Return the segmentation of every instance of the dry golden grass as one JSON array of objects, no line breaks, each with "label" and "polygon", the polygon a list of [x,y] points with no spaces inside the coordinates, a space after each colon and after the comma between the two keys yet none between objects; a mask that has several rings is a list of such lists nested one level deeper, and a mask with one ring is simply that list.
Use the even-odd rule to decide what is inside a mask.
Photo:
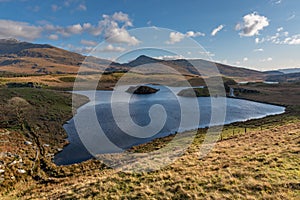
[{"label": "dry golden grass", "polygon": [[[199,159],[198,152],[203,138],[201,133],[205,130],[200,130],[193,144],[184,155],[171,165],[155,172],[143,173],[124,173],[105,167],[99,161],[93,160],[69,166],[56,166],[52,163],[50,154],[57,152],[57,148],[62,146],[61,140],[52,140],[58,137],[63,137],[62,132],[56,135],[66,117],[71,115],[70,96],[64,93],[54,92],[50,90],[25,88],[21,89],[2,89],[1,101],[6,102],[13,97],[19,97],[23,98],[33,105],[44,105],[40,108],[41,117],[54,116],[60,114],[54,109],[65,110],[64,115],[51,124],[47,121],[39,128],[35,128],[40,122],[39,119],[35,125],[35,115],[28,113],[24,116],[29,116],[39,141],[52,145],[43,147],[37,163],[36,149],[39,145],[32,140],[33,145],[25,145],[23,141],[32,139],[23,130],[0,129],[0,152],[9,152],[22,156],[23,162],[6,167],[10,162],[19,161],[19,157],[11,156],[0,157],[5,163],[5,173],[0,175],[0,179],[4,178],[4,184],[0,191],[0,199],[299,199],[300,193],[300,121],[299,117],[300,110],[295,101],[286,100],[286,96],[298,100],[298,94],[293,90],[283,90],[284,94],[276,93],[279,101],[288,105],[286,115],[274,116],[242,123],[236,123],[224,127],[223,136],[223,141],[218,142],[213,150],[204,159]],[[145,151],[162,146],[170,138],[163,138],[132,149],[136,151]],[[270,89],[263,87],[262,93],[252,99],[259,99],[263,94],[263,100],[273,102],[272,92],[281,88]],[[71,77],[65,75],[63,76],[35,77],[49,79],[49,82],[61,81],[60,77]],[[28,173],[20,174],[16,171],[20,168],[25,169]],[[107,76],[108,83],[118,77]],[[247,133],[244,133],[244,127],[247,127]],[[33,166],[35,167],[32,174],[30,171]],[[51,103],[59,100],[59,104]],[[96,79],[95,75],[88,78]],[[47,130],[46,124],[52,129]]]},{"label": "dry golden grass", "polygon": [[77,75],[70,74],[58,75],[44,75],[36,76],[14,77],[6,77],[0,78],[0,85],[12,82],[22,83],[31,82],[37,83],[48,87],[49,88],[72,90],[74,83],[75,77],[77,82],[76,89],[95,89],[91,87],[98,85],[98,89],[112,89],[122,76],[122,84],[129,84],[152,83],[158,83],[168,85],[175,85],[180,86],[188,80],[194,78],[194,76],[181,76],[172,74],[166,75],[165,74],[147,75],[132,73],[127,73],[125,77],[123,73],[111,73],[113,74],[109,74]]},{"label": "dry golden grass", "polygon": [[89,170],[81,166],[81,173],[77,173],[70,177],[53,179],[51,182],[45,184],[30,182],[21,182],[16,185],[14,190],[3,196],[8,199],[16,197],[22,197],[22,199],[77,199],[81,198],[96,199],[297,199],[300,194],[300,168],[299,164],[300,142],[300,121],[294,123],[278,126],[261,131],[252,131],[246,134],[234,137],[217,143],[214,149],[205,158],[201,159],[197,156],[201,138],[199,137],[185,155],[174,163],[158,171],[146,173],[130,173],[118,172],[112,169],[97,169]]}]

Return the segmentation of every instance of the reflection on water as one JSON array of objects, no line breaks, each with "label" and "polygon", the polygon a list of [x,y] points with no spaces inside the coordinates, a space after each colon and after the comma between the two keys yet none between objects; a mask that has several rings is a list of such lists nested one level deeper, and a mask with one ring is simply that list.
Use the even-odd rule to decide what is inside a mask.
[{"label": "reflection on water", "polygon": [[[200,120],[197,127],[192,125],[185,127],[180,127],[181,115],[181,109],[188,113],[195,112],[194,108],[190,106],[195,99],[184,97],[179,97],[176,95],[182,88],[171,88],[176,93],[172,93],[167,87],[159,86],[152,86],[160,89],[158,93],[146,95],[132,95],[128,93],[123,93],[118,97],[117,101],[114,105],[117,110],[121,110],[128,106],[126,99],[130,98],[129,108],[131,119],[140,126],[146,126],[150,123],[149,110],[151,106],[158,104],[163,106],[167,115],[166,122],[161,130],[156,134],[151,137],[143,138],[131,136],[125,133],[117,124],[118,123],[125,127],[128,124],[121,124],[126,122],[125,118],[128,116],[123,112],[119,112],[114,116],[111,109],[111,99],[112,91],[76,91],[76,93],[90,97],[90,102],[79,108],[77,113],[64,127],[68,134],[68,139],[70,143],[60,153],[55,156],[54,162],[59,165],[64,165],[81,162],[89,159],[92,157],[80,140],[75,127],[74,120],[85,125],[84,131],[91,133],[94,127],[90,125],[91,121],[91,113],[96,109],[97,120],[109,140],[115,145],[121,149],[126,149],[138,144],[148,142],[156,138],[163,137],[173,133],[204,127],[210,126],[212,99],[209,97],[197,98],[200,111]],[[219,122],[216,124],[227,124],[235,122],[264,117],[270,115],[279,114],[284,112],[285,108],[283,107],[243,100],[230,98],[222,99],[226,101],[226,117],[224,122]],[[104,140],[97,143],[100,147],[98,153],[112,153],[118,150],[107,148]],[[130,130],[131,126],[126,129]],[[224,97],[217,97],[220,99]],[[215,108],[222,110],[222,108]]]}]

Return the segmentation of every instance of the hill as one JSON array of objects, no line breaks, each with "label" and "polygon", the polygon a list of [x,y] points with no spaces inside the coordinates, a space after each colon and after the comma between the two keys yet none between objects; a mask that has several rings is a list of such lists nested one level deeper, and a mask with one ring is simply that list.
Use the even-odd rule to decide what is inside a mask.
[{"label": "hill", "polygon": [[[201,75],[195,67],[199,69],[202,74],[214,74],[213,67],[217,67],[221,75],[238,79],[240,78],[244,79],[255,80],[261,80],[265,78],[265,73],[249,69],[231,66],[210,61],[200,59],[188,60],[184,59],[170,60],[162,60],[156,59],[143,55],[141,55],[134,60],[128,63],[122,64],[125,67],[135,67],[144,64],[146,64],[152,68],[155,69],[155,65],[159,64],[164,65],[171,67],[179,72],[179,73],[187,75]],[[154,71],[159,71],[157,69]]]},{"label": "hill", "polygon": [[[0,71],[23,74],[68,74],[77,73],[80,66],[86,57],[77,53],[72,52],[49,45],[45,44],[34,44],[26,42],[21,42],[17,40],[13,39],[0,39]],[[84,71],[90,72],[94,72],[103,69],[103,66],[109,64],[111,61],[96,58],[92,58],[88,60],[93,62],[87,67],[83,68]]]},{"label": "hill", "polygon": [[296,73],[290,73],[278,75],[272,75],[267,77],[266,80],[266,81],[279,82],[289,82],[300,81],[300,72]]},{"label": "hill", "polygon": [[[93,73],[101,71],[108,65],[110,65],[108,69],[110,71],[127,71],[134,67],[146,64],[149,66],[166,65],[176,70],[180,73],[186,75],[199,75],[199,73],[193,66],[197,66],[201,68],[203,74],[210,73],[213,66],[217,66],[221,75],[231,77],[236,79],[261,80],[265,78],[265,73],[244,68],[234,67],[227,65],[199,59],[197,60],[187,60],[183,59],[173,60],[161,60],[142,55],[130,62],[122,64],[99,58],[91,57],[86,58],[85,56],[46,44],[34,44],[26,42],[22,42],[14,39],[0,39],[0,71],[5,72],[23,74],[73,74],[77,73],[83,61],[87,61],[82,69],[80,69],[88,73]],[[148,73],[153,73],[153,68],[155,72],[165,72],[162,70],[160,71],[156,68],[150,67]]]}]

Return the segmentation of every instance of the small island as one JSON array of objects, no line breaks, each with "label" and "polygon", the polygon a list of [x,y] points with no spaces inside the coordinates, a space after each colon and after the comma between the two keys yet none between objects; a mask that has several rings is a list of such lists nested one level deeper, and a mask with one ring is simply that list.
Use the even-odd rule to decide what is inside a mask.
[{"label": "small island", "polygon": [[203,87],[205,88],[190,88],[181,90],[177,95],[179,96],[188,97],[209,97],[210,95],[207,87]]},{"label": "small island", "polygon": [[153,88],[148,86],[142,85],[138,85],[140,86],[132,86],[127,89],[126,92],[134,94],[138,94],[140,95],[147,94],[151,94],[155,93],[159,91],[159,89]]}]

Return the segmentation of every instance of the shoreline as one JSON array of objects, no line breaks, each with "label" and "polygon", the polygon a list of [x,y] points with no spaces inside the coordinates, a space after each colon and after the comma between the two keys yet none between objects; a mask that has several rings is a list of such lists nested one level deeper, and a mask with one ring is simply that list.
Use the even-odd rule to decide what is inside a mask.
[{"label": "shoreline", "polygon": [[[202,131],[210,128],[217,127],[226,127],[235,126],[241,124],[254,122],[256,120],[262,120],[268,117],[273,117],[283,115],[287,113],[287,106],[265,102],[252,100],[251,99],[232,97],[227,96],[223,98],[226,98],[237,99],[259,103],[270,105],[277,106],[284,108],[284,111],[279,113],[275,113],[268,115],[260,116],[248,119],[241,121],[232,122],[216,125],[210,126],[208,125],[203,127],[199,127],[194,129],[185,130],[181,132],[176,132],[178,131],[171,132],[164,134],[165,136],[154,138],[151,140],[144,143],[134,145],[124,150],[125,151],[127,151],[131,149],[142,145],[146,145],[154,141],[155,140],[162,140],[165,138],[176,135],[177,133],[182,134],[193,131]],[[82,94],[74,93],[72,92],[74,91],[66,91],[69,93],[73,95],[74,94],[88,98],[88,99],[89,100],[77,107],[75,113],[73,111],[73,116],[62,125],[63,126],[73,119],[76,114],[77,114],[77,110],[81,108],[92,101],[91,100],[88,96]],[[91,157],[93,157],[83,161],[82,161],[64,165],[57,165],[54,161],[55,156],[60,153],[62,152],[60,151],[56,153],[55,154],[52,161],[56,166],[70,166],[75,164],[79,164],[90,160],[94,158],[93,154]],[[64,129],[67,135],[68,136],[64,139],[67,143],[63,146],[63,150],[66,146],[72,144],[68,141],[69,135],[65,129]],[[106,90],[96,90],[99,91],[108,91]],[[198,97],[196,98],[200,98],[202,97]],[[84,90],[79,90],[82,91]],[[72,100],[73,102],[73,97]]]}]

